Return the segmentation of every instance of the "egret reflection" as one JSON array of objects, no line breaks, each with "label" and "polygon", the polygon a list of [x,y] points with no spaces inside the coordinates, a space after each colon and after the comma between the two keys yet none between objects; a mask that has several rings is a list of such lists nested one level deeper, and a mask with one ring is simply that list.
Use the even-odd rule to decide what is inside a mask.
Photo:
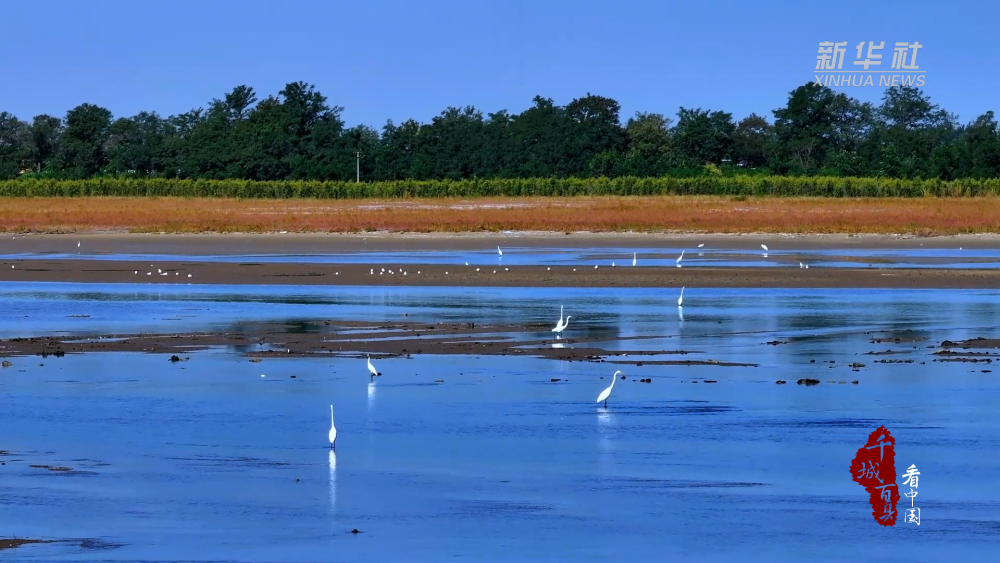
[{"label": "egret reflection", "polygon": [[679,321],[683,322],[684,321],[683,308],[682,306],[678,306],[678,315]]},{"label": "egret reflection", "polygon": [[336,454],[334,450],[329,450],[329,481],[330,509],[332,513],[336,508]]}]

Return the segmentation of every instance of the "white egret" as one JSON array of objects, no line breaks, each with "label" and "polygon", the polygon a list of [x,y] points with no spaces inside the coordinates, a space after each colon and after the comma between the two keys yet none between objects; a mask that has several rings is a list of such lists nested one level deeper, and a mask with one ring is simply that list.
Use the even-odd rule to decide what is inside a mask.
[{"label": "white egret", "polygon": [[77,247],[80,248],[81,244],[79,240],[78,243]]},{"label": "white egret", "polygon": [[611,266],[614,267],[615,267],[615,262],[613,261]]},{"label": "white egret", "polygon": [[556,332],[558,336],[568,325],[569,320],[572,316],[566,316],[564,323],[562,320],[556,327],[552,329],[552,332]]},{"label": "white egret", "polygon": [[634,251],[633,256],[632,267],[636,266],[636,254]]},{"label": "white egret", "polygon": [[598,265],[595,265],[595,269],[598,269]]},{"label": "white egret", "polygon": [[333,405],[330,406],[331,414],[331,427],[328,434],[331,449],[335,449],[335,443],[337,435],[337,431],[334,422],[334,418]]},{"label": "white egret", "polygon": [[598,397],[596,402],[599,403],[604,402],[605,409],[607,406],[607,399],[609,398],[615,383],[619,375],[626,375],[620,371],[616,371],[613,377],[611,385],[603,391],[601,393]]},{"label": "white egret", "polygon": [[681,307],[683,302],[683,298],[684,288],[683,286],[679,297],[677,303],[679,308],[680,307]]},{"label": "white egret", "polygon": [[697,246],[699,248],[700,248],[704,247],[704,243],[702,243]]},{"label": "white egret", "polygon": [[801,261],[800,263],[800,269],[803,269],[805,267],[803,263]]},{"label": "white egret", "polygon": [[193,275],[189,273],[187,276],[189,278],[193,277],[191,276]]},{"label": "white egret", "polygon": [[769,250],[767,246],[765,244],[761,244],[761,248],[766,252]]},{"label": "white egret", "polygon": [[502,251],[498,245],[497,247],[498,253],[501,258],[503,254]]},{"label": "white egret", "polygon": [[378,372],[372,364],[370,360],[370,354],[368,357],[367,366],[369,370],[371,375],[371,379],[373,380],[375,376],[380,376],[381,374],[382,373]]},{"label": "white egret", "polygon": [[685,251],[683,249],[682,252],[680,256],[676,259],[676,265],[677,267],[681,267],[681,262],[684,256]]}]

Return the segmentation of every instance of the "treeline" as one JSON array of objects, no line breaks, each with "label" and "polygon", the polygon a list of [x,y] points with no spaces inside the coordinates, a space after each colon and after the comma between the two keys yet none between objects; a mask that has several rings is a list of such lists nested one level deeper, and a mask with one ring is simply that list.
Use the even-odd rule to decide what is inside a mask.
[{"label": "treeline", "polygon": [[346,127],[339,108],[308,84],[297,82],[260,101],[251,87],[240,86],[207,106],[165,118],[152,111],[116,119],[108,109],[83,103],[63,116],[37,115],[29,122],[0,112],[0,179],[77,179],[122,177],[206,180],[294,181],[355,181],[357,156],[360,152],[360,177],[367,182],[488,179],[571,178],[633,178],[620,185],[637,185],[635,178],[716,178],[721,175],[856,177],[951,180],[1000,178],[1000,138],[992,110],[964,125],[916,88],[901,86],[886,90],[881,105],[863,103],[813,82],[795,89],[770,120],[755,113],[739,121],[724,111],[681,108],[674,119],[658,113],[638,113],[622,124],[618,101],[590,94],[562,106],[537,96],[532,107],[516,115],[503,110],[485,115],[473,107],[450,107],[426,124],[411,119],[397,125],[390,121],[379,131],[367,126]]},{"label": "treeline", "polygon": [[966,179],[947,181],[939,180],[802,176],[725,175],[715,174],[688,178],[665,177],[482,179],[458,180],[404,180],[383,182],[206,180],[151,178],[96,178],[81,180],[33,179],[0,180],[0,197],[73,197],[96,196],[143,197],[175,196],[182,197],[250,198],[321,198],[325,199],[571,196],[635,196],[668,195],[863,197],[948,197],[1000,195],[1000,179]]}]

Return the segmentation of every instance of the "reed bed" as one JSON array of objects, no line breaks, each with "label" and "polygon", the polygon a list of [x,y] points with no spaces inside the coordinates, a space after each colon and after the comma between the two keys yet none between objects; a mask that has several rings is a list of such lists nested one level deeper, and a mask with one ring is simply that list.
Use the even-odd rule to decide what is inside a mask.
[{"label": "reed bed", "polygon": [[632,177],[584,179],[476,179],[456,181],[401,181],[368,183],[304,181],[182,180],[155,178],[100,178],[81,180],[21,179],[0,182],[0,197],[76,197],[99,196],[128,197],[191,197],[269,199],[324,199],[522,197],[635,196],[686,195],[867,198],[898,197],[972,197],[1000,195],[1000,179],[963,179],[955,181],[904,179],[822,177],[744,176],[707,176],[695,178],[636,178]]},{"label": "reed bed", "polygon": [[105,231],[186,233],[201,232],[361,232],[372,231],[427,232],[521,231],[592,232],[637,231],[641,232],[786,233],[851,233],[935,235],[1000,232],[1000,198],[831,198],[683,196],[603,197],[380,199],[350,200],[284,199],[77,197],[0,198],[0,230],[7,232],[60,232]]}]

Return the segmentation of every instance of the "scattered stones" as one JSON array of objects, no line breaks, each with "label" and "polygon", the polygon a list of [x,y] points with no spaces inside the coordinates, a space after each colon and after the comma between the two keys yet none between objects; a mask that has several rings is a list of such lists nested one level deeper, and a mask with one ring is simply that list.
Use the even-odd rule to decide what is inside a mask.
[{"label": "scattered stones", "polygon": [[775,382],[775,383],[781,385],[788,383],[784,380],[780,380],[780,379]]},{"label": "scattered stones", "polygon": [[800,385],[804,385],[809,386],[818,385],[820,382],[820,380],[808,378],[798,379],[797,384]]},{"label": "scattered stones", "polygon": [[262,359],[260,358],[251,358],[249,361],[252,363],[258,363],[262,361]]},{"label": "scattered stones", "polygon": [[851,364],[849,364],[849,367],[854,368],[862,368],[867,366],[863,363],[855,362]]},{"label": "scattered stones", "polygon": [[776,340],[774,341],[766,342],[767,345],[773,345],[775,346],[789,343],[786,341],[780,341]]},{"label": "scattered stones", "polygon": [[704,380],[705,383],[717,383],[717,380]]},{"label": "scattered stones", "polygon": [[851,384],[855,384],[855,385],[859,384],[859,381],[857,380],[853,380],[852,379]]},{"label": "scattered stones", "polygon": [[639,382],[644,383],[651,383],[651,378],[643,378],[645,379],[640,379]]},{"label": "scattered stones", "polygon": [[552,378],[551,377],[550,382],[558,382],[562,380],[559,378]]}]

